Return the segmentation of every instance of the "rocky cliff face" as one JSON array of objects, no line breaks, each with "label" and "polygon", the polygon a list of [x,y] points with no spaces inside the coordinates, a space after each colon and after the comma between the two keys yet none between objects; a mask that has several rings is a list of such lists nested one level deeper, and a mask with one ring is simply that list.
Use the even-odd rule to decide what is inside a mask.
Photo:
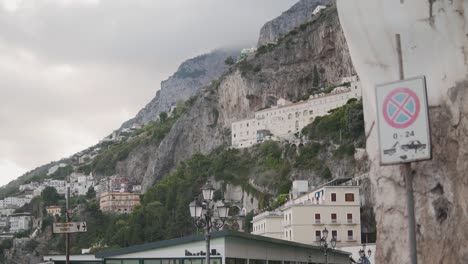
[{"label": "rocky cliff face", "polygon": [[175,165],[198,152],[207,153],[222,145],[230,145],[230,126],[233,121],[253,115],[253,111],[272,104],[281,97],[294,99],[306,94],[312,85],[312,73],[315,65],[320,71],[320,78],[324,84],[337,82],[341,77],[353,75],[354,71],[335,7],[324,11],[317,20],[297,29],[286,36],[276,45],[270,47],[268,51],[257,53],[235,64],[217,81],[199,91],[196,99],[190,111],[184,116],[180,118],[165,139],[157,146],[142,146],[131,153],[127,159],[119,164],[119,171],[126,175],[132,176],[142,181],[144,190],[173,169]]},{"label": "rocky cliff face", "polygon": [[161,82],[161,88],[156,95],[143,109],[139,111],[136,117],[124,123],[122,127],[129,127],[136,123],[145,124],[158,118],[160,112],[168,112],[177,100],[187,100],[192,96],[202,87],[207,85],[212,81],[220,77],[226,69],[225,59],[230,56],[236,57],[240,52],[233,50],[218,50],[190,59],[182,63],[174,74],[166,80]]},{"label": "rocky cliff face", "polygon": [[280,16],[272,20],[267,23],[261,28],[258,42],[258,46],[260,46],[269,43],[274,43],[281,36],[285,34],[289,31],[312,18],[312,13],[318,5],[330,5],[336,1],[333,0],[301,0]]},{"label": "rocky cliff face", "polygon": [[370,179],[373,186],[377,226],[377,263],[409,263],[407,212],[406,204],[405,181],[398,166],[379,166],[377,131],[375,127],[376,111],[374,88],[376,84],[398,80],[398,65],[395,41],[395,34],[401,34],[404,71],[406,78],[425,75],[429,102],[429,112],[432,146],[432,160],[413,163],[414,185],[418,263],[468,263],[468,228],[468,180],[466,173],[468,166],[468,56],[467,20],[468,2],[463,0],[443,1],[428,1],[424,0],[391,2],[383,0],[377,1],[373,0],[355,1],[339,0],[338,4],[340,16],[354,64],[363,84],[366,129],[368,135],[367,150],[371,164]]}]

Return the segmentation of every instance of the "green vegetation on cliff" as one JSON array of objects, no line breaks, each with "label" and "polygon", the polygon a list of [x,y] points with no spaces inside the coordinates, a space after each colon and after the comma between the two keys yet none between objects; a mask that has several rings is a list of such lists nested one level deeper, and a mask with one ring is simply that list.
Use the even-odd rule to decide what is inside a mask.
[{"label": "green vegetation on cliff", "polygon": [[180,102],[170,116],[165,113],[161,113],[160,118],[157,120],[150,123],[137,131],[126,141],[111,145],[103,151],[89,164],[81,167],[79,170],[87,174],[92,171],[92,172],[103,175],[113,175],[115,172],[116,163],[127,158],[131,151],[135,150],[139,146],[150,144],[159,144],[169,132],[177,120],[187,111],[190,106],[186,103]]}]

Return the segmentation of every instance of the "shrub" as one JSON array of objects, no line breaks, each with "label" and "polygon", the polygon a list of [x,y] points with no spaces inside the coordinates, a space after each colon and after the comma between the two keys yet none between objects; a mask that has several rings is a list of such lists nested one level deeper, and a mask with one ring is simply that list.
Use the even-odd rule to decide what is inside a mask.
[{"label": "shrub", "polygon": [[234,58],[231,56],[230,56],[223,62],[227,65],[233,65],[235,62]]}]

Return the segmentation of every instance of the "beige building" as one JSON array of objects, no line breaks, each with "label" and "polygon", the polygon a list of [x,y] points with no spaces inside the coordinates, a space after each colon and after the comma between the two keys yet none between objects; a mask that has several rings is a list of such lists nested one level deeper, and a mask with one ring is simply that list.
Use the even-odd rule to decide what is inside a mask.
[{"label": "beige building", "polygon": [[361,86],[357,76],[343,78],[342,83],[349,82],[350,86],[343,86],[335,88],[331,93],[325,94],[311,95],[309,100],[296,103],[292,103],[283,99],[278,100],[277,105],[271,108],[262,110],[255,112],[255,118],[237,121],[231,124],[232,138],[232,147],[237,148],[245,148],[261,142],[266,139],[279,140],[288,140],[294,139],[294,134],[301,131],[304,127],[311,123],[318,116],[327,115],[329,110],[337,108],[346,104],[349,99],[354,98],[361,98]]},{"label": "beige building", "polygon": [[140,199],[139,194],[126,192],[105,192],[100,195],[100,207],[103,212],[124,213],[130,213],[136,206],[140,204]]},{"label": "beige building", "polygon": [[[323,186],[296,198],[291,200],[279,208],[279,212],[267,212],[281,216],[281,227],[278,228],[278,217],[265,217],[269,214],[263,213],[253,218],[253,226],[254,230],[252,233],[264,236],[275,237],[296,242],[310,244],[316,243],[322,235],[322,229],[327,228],[331,237],[336,237],[337,241],[337,245],[342,246],[360,244],[361,240],[360,213],[359,186],[331,186],[333,182],[328,185]],[[281,237],[277,237],[278,229],[281,233]]]},{"label": "beige building", "polygon": [[59,206],[50,206],[46,207],[46,209],[47,213],[54,216],[56,215],[60,216],[61,214],[61,207]]},{"label": "beige building", "polygon": [[283,214],[279,211],[267,211],[260,214],[256,215],[253,219],[252,223],[254,223],[252,227],[252,234],[264,236],[273,238],[282,239],[283,233]]}]

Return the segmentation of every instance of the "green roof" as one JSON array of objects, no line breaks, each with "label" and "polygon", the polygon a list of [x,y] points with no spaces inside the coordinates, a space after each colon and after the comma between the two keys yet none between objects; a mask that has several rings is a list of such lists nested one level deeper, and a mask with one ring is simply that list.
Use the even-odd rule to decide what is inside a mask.
[{"label": "green roof", "polygon": [[[96,255],[97,258],[107,258],[120,255],[134,253],[144,251],[151,250],[183,244],[193,242],[206,240],[204,235],[193,235],[185,237],[162,241],[150,243],[112,250],[97,252]],[[322,251],[321,247],[289,241],[267,237],[249,234],[247,233],[230,230],[225,230],[211,233],[211,238],[213,239],[223,237],[232,237],[241,238],[285,245],[304,248]],[[350,255],[351,253],[343,251],[330,249],[330,251],[343,254]]]}]

